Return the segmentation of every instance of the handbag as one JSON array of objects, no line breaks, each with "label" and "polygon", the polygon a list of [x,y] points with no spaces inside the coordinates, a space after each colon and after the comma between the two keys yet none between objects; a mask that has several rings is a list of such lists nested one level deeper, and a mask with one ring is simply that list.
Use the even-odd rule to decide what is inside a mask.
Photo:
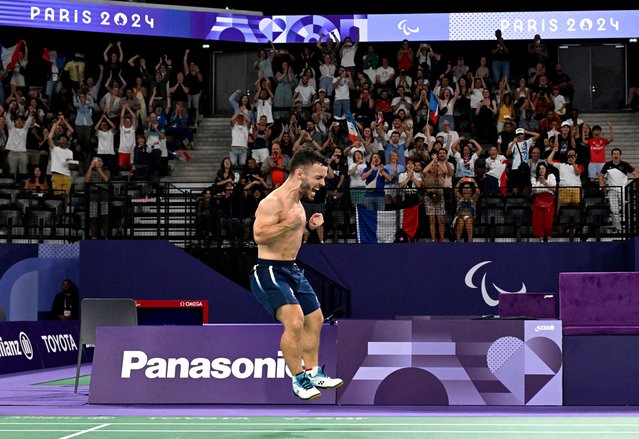
[{"label": "handbag", "polygon": [[[517,169],[518,171],[529,176],[530,174],[530,167],[527,162],[521,161],[518,168]],[[516,143],[517,149],[519,153],[520,157],[520,159],[523,159],[523,154],[522,156],[521,150],[518,143]],[[511,161],[511,166],[514,161],[515,160]]]},{"label": "handbag", "polygon": [[543,199],[538,196],[536,196],[533,203],[533,207],[537,208],[538,209],[547,211],[551,209],[553,205],[554,199]]}]

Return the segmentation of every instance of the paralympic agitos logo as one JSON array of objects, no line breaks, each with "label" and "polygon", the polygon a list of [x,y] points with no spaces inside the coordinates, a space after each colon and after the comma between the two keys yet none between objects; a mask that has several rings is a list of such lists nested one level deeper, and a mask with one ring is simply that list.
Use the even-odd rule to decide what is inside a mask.
[{"label": "paralympic agitos logo", "polygon": [[[493,307],[498,305],[499,301],[492,298],[488,291],[487,284],[490,281],[487,281],[488,271],[485,271],[481,277],[480,285],[475,285],[474,279],[476,272],[485,265],[492,263],[492,261],[482,261],[469,269],[465,277],[465,283],[468,288],[475,289],[480,288],[483,300],[489,306]],[[501,288],[494,283],[490,282],[493,289],[497,291],[497,293],[526,293],[527,289],[525,284],[522,281],[522,288],[518,291],[507,291]]]}]

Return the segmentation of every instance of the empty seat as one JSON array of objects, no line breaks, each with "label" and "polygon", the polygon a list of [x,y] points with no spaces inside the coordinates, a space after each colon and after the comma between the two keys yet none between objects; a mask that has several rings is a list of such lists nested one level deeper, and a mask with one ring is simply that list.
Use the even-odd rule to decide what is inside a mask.
[{"label": "empty seat", "polygon": [[504,205],[506,212],[509,208],[517,206],[518,207],[530,207],[531,203],[530,198],[526,196],[509,194],[505,199]]},{"label": "empty seat", "polygon": [[582,211],[579,206],[569,205],[561,205],[558,210],[557,223],[564,225],[575,225],[581,222],[582,215]]},{"label": "empty seat", "polygon": [[505,215],[505,219],[506,223],[511,224],[518,226],[531,224],[531,217],[532,215],[530,206],[522,206],[516,205],[514,206],[510,206],[506,211]]},{"label": "empty seat", "polygon": [[54,211],[48,208],[35,208],[29,210],[28,216],[29,220],[29,224],[34,227],[40,227],[38,226],[47,227],[51,227],[54,223]]},{"label": "empty seat", "polygon": [[22,226],[23,218],[23,214],[21,209],[14,207],[5,207],[3,206],[0,210],[0,226],[7,227],[10,225],[15,227]]},{"label": "empty seat", "polygon": [[588,225],[601,226],[609,224],[610,208],[606,205],[601,205],[597,206],[590,206],[584,209],[584,218],[583,222]]},{"label": "empty seat", "polygon": [[491,206],[480,208],[480,214],[479,219],[481,224],[485,225],[498,224],[502,224],[506,223],[504,209],[501,207]]}]

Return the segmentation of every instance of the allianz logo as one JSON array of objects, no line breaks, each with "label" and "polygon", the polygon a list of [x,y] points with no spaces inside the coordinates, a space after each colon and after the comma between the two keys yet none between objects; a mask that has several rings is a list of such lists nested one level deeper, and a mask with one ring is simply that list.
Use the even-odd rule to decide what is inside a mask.
[{"label": "allianz logo", "polygon": [[554,331],[555,329],[555,325],[537,325],[535,328],[535,332],[548,331]]},{"label": "allianz logo", "polygon": [[242,357],[234,359],[222,357],[212,359],[201,357],[194,358],[178,357],[149,357],[145,352],[138,350],[127,350],[123,352],[120,378],[129,379],[134,375],[142,375],[149,379],[226,379],[231,377],[239,379],[258,378],[280,379],[293,376],[286,366],[281,350],[276,358],[248,358]]},{"label": "allianz logo", "polygon": [[34,351],[30,340],[26,333],[20,332],[17,340],[5,340],[0,337],[0,357],[14,357],[23,355],[26,359],[31,360],[33,359]]}]

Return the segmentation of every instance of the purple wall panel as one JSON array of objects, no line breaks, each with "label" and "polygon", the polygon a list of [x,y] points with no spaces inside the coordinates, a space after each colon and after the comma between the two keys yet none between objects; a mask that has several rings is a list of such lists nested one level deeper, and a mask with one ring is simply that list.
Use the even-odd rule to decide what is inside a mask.
[{"label": "purple wall panel", "polygon": [[521,320],[418,320],[388,321],[354,320],[340,321],[338,335],[338,371],[345,384],[338,392],[338,404],[387,405],[562,405],[562,349],[561,322],[556,320],[525,321]]}]

